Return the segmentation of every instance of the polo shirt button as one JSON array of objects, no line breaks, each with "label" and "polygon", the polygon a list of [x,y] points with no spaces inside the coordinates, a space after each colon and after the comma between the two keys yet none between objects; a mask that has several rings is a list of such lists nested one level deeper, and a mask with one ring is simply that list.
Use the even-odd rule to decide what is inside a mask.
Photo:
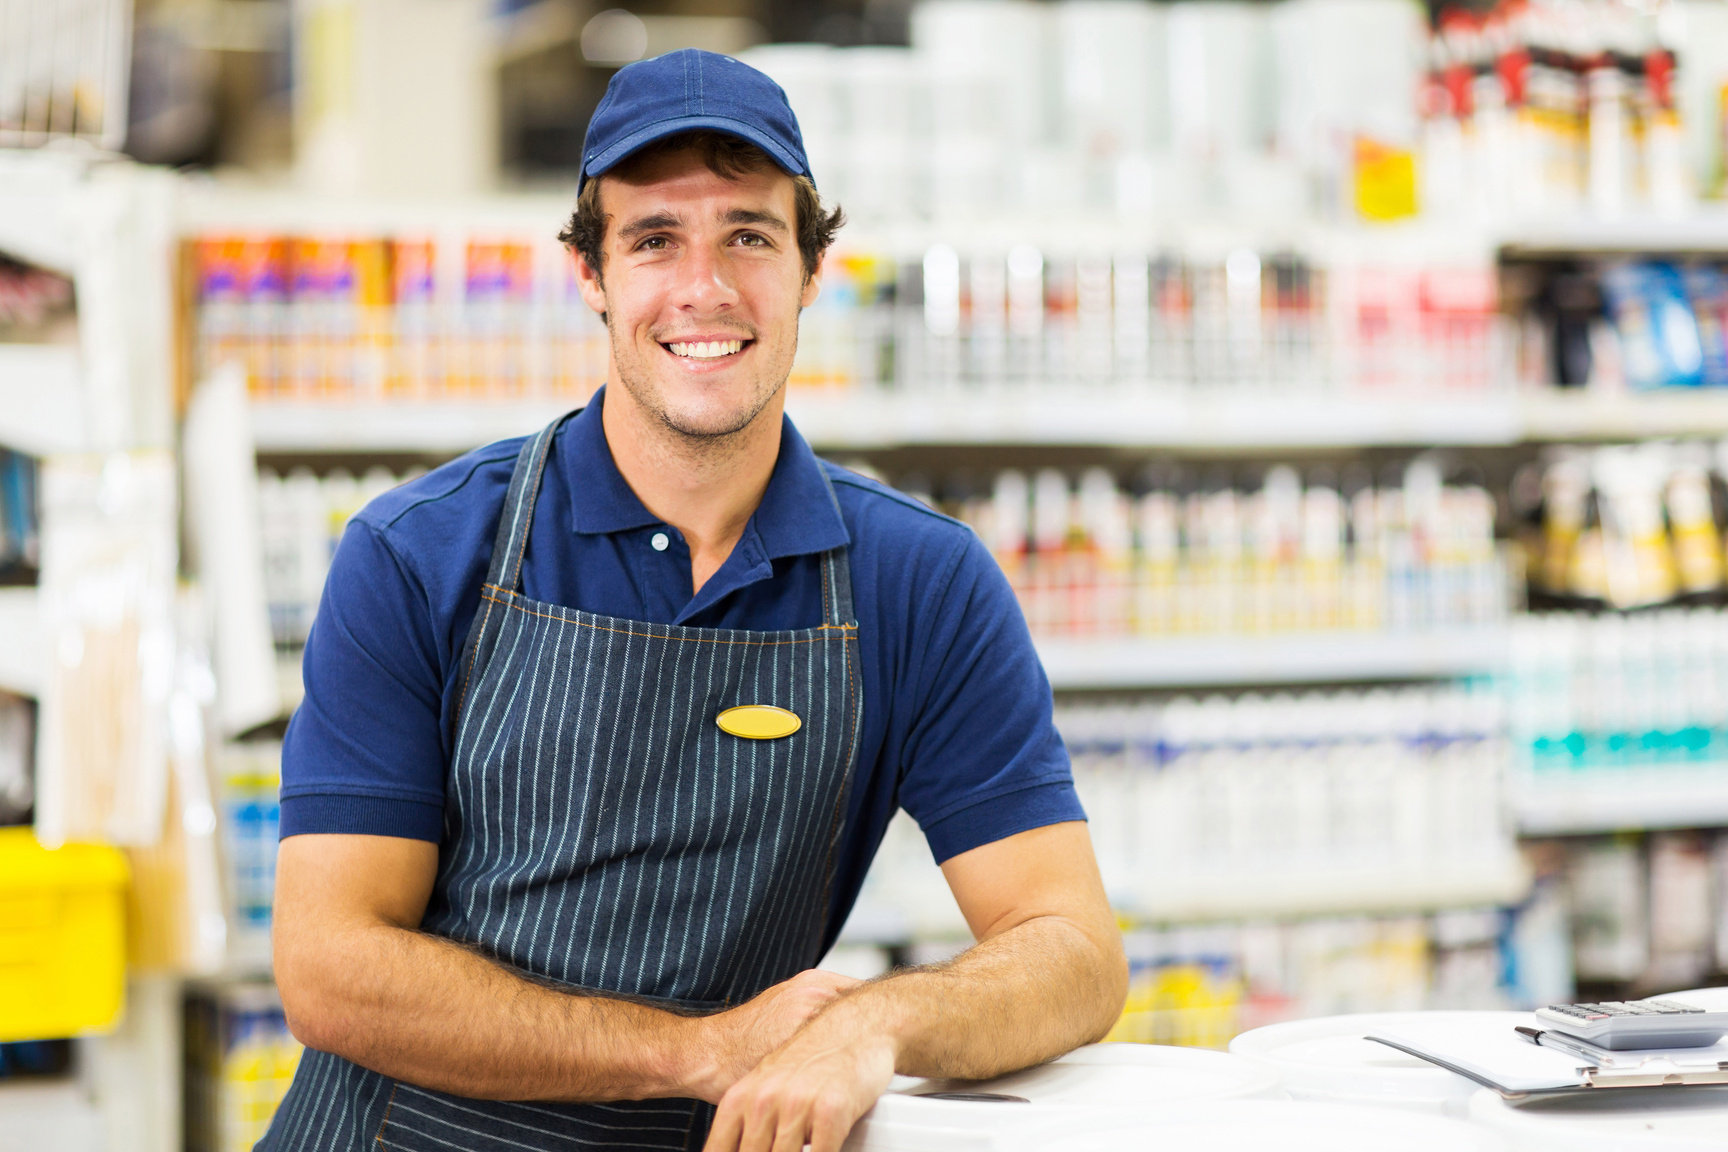
[{"label": "polo shirt button", "polygon": [[653,549],[657,551],[665,551],[669,545],[669,538],[667,534],[663,532],[656,532],[651,538],[650,542]]}]

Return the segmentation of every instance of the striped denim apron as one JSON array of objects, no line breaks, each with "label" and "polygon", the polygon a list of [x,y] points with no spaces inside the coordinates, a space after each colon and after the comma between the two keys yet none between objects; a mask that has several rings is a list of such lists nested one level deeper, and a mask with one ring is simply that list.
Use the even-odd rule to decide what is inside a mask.
[{"label": "striped denim apron", "polygon": [[[738,1004],[818,962],[833,864],[859,731],[861,692],[846,547],[822,555],[824,621],[813,629],[767,632],[679,627],[609,617],[525,599],[518,590],[534,505],[558,421],[527,441],[515,465],[478,614],[468,636],[438,873],[422,929],[474,946],[535,978],[707,1012]],[[684,1099],[594,1104],[477,1101],[398,1082],[330,1054],[309,1050],[260,1150],[275,1152],[414,1152],[700,1148],[712,1117],[711,1105]],[[803,720],[796,733],[776,739],[745,739],[720,730],[714,718],[725,709],[750,703],[785,707]]]}]

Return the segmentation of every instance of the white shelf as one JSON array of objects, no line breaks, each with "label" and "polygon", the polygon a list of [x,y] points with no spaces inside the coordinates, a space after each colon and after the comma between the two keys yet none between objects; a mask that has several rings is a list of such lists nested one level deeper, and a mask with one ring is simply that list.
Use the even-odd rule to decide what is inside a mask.
[{"label": "white shelf", "polygon": [[[914,444],[1033,444],[1212,449],[1344,448],[1368,445],[1509,444],[1520,438],[1517,408],[1510,396],[1452,399],[1329,399],[1243,390],[1204,399],[1180,392],[1052,387],[1017,390],[926,393],[793,391],[787,409],[807,440],[822,449],[862,449]],[[259,451],[268,453],[399,452],[454,453],[539,429],[576,400],[524,402],[361,404],[266,402],[253,405],[254,434]]]},{"label": "white shelf", "polygon": [[1699,209],[1680,217],[1661,219],[1648,210],[1628,213],[1623,219],[1577,217],[1527,221],[1502,233],[1502,248],[1512,254],[1556,254],[1696,252],[1728,251],[1728,211],[1712,207]]},{"label": "white shelf", "polygon": [[1193,922],[1217,919],[1312,916],[1340,913],[1420,912],[1439,909],[1516,903],[1526,894],[1531,877],[1522,859],[1513,855],[1499,858],[1450,860],[1438,864],[1363,866],[1318,871],[1288,870],[1202,877],[1178,877],[1147,883],[1123,911],[1154,921]]},{"label": "white shelf", "polygon": [[1621,770],[1593,770],[1574,773],[1518,773],[1511,783],[1512,806],[1521,833],[1547,835],[1583,834],[1625,830],[1722,826],[1728,823],[1728,762],[1631,767]]},{"label": "white shelf", "polygon": [[[1516,853],[1418,865],[1368,864],[1319,870],[1280,870],[1146,879],[1134,893],[1111,891],[1112,903],[1119,913],[1150,922],[1191,923],[1249,918],[1293,918],[1348,913],[1413,913],[1446,909],[1515,904],[1527,894],[1531,878],[1527,864]],[[889,945],[909,940],[965,936],[969,931],[939,871],[931,864],[927,876],[863,892],[837,943],[853,945]]]},{"label": "white shelf", "polygon": [[1146,639],[1074,640],[1038,639],[1037,645],[1053,688],[1198,687],[1237,684],[1445,678],[1492,672],[1505,664],[1510,636],[1505,624],[1425,632],[1312,632],[1259,636],[1213,635]]},{"label": "white shelf", "polygon": [[1246,388],[1224,388],[1208,396],[1188,391],[1051,385],[1021,390],[956,389],[929,393],[793,393],[787,407],[806,438],[816,445],[865,448],[912,444],[1035,444],[1220,449],[1512,443],[1518,438],[1517,412],[1511,396],[1480,396],[1452,399],[1329,397]]},{"label": "white shelf", "polygon": [[532,433],[577,404],[573,401],[537,402],[350,404],[256,402],[251,406],[256,449],[261,453],[411,453],[458,454],[495,441]]},{"label": "white shelf", "polygon": [[1520,402],[1524,439],[1538,441],[1597,440],[1625,440],[1652,437],[1691,437],[1728,435],[1728,390],[1677,389],[1639,394],[1603,395],[1577,390],[1554,390],[1528,394]]},{"label": "white shelf", "polygon": [[39,610],[39,597],[35,587],[0,588],[0,688],[24,695],[39,696],[44,682],[46,665],[45,641]]},{"label": "white shelf", "polygon": [[53,345],[0,344],[0,445],[35,455],[79,450],[84,444],[85,436],[77,353],[76,347]]}]

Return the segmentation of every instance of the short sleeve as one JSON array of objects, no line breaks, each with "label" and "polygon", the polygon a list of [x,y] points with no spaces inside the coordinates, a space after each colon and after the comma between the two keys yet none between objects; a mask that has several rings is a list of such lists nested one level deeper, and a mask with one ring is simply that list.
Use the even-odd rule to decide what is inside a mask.
[{"label": "short sleeve", "polygon": [[442,829],[446,751],[440,725],[443,682],[430,602],[426,592],[376,528],[360,519],[351,521],[337,549],[303,657],[304,699],[292,718],[283,745],[280,834],[356,833],[439,841]]},{"label": "short sleeve", "polygon": [[902,754],[899,804],[920,824],[937,862],[1017,833],[1059,822],[1086,819],[1074,788],[1067,752],[1054,726],[1052,693],[1020,608],[1001,569],[976,536],[968,532],[946,584],[921,612],[919,655],[909,662],[916,704]]}]

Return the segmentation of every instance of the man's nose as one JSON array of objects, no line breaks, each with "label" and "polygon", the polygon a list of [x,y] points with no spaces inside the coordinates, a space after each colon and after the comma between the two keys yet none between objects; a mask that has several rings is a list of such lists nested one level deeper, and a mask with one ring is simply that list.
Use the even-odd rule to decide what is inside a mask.
[{"label": "man's nose", "polygon": [[684,259],[680,261],[673,304],[681,309],[702,313],[725,311],[738,303],[738,296],[731,265],[724,250],[708,244],[693,244],[687,249]]}]

